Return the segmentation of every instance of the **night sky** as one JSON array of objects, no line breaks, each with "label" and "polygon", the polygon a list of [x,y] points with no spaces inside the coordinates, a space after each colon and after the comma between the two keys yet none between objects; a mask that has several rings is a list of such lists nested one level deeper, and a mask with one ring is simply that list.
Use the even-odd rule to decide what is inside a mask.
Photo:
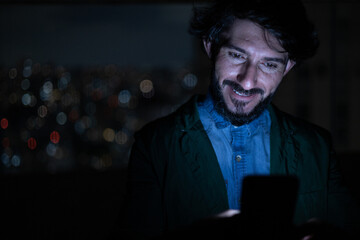
[{"label": "night sky", "polygon": [[11,67],[20,59],[30,58],[34,61],[42,63],[49,62],[66,66],[81,66],[115,64],[120,65],[134,65],[141,68],[154,67],[160,67],[178,68],[191,61],[193,42],[191,36],[187,33],[189,20],[191,15],[192,4],[169,4],[127,5],[123,4],[113,5],[106,4],[102,5],[90,4],[42,5],[4,5],[0,7],[0,26],[2,34],[0,41],[0,66]]}]

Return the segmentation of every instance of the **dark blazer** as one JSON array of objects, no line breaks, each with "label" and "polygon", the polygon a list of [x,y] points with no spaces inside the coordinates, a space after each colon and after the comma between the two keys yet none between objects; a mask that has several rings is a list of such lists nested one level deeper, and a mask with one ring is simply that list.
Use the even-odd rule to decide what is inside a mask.
[{"label": "dark blazer", "polygon": [[[225,183],[213,148],[200,120],[197,110],[195,97],[172,114],[148,124],[140,131],[136,135],[129,162],[128,188],[129,210],[130,216],[129,223],[135,232],[142,232],[150,236],[191,224],[196,221],[219,213],[229,208]],[[341,178],[331,145],[330,135],[326,130],[293,117],[278,110],[273,106],[268,106],[271,118],[271,150],[270,168],[271,174],[290,175],[298,176],[299,182],[299,192],[294,219],[294,224],[301,224],[312,218],[322,219],[338,225],[347,225],[347,212],[343,204],[350,206],[346,191],[342,186]]]}]

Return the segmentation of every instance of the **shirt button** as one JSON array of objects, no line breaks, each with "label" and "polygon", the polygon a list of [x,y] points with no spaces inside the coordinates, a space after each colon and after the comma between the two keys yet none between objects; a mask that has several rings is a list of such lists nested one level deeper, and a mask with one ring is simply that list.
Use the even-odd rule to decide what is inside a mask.
[{"label": "shirt button", "polygon": [[238,155],[236,157],[236,161],[239,162],[240,162],[242,158],[240,157],[242,156]]}]

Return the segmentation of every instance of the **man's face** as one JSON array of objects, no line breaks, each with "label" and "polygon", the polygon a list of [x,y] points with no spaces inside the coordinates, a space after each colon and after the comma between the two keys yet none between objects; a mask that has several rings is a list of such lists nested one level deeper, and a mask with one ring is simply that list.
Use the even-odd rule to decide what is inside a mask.
[{"label": "man's face", "polygon": [[[295,63],[289,60],[287,54],[281,46],[277,39],[267,31],[263,29],[258,25],[248,20],[236,19],[231,27],[225,36],[229,39],[226,44],[221,47],[215,61],[213,81],[217,94],[224,105],[226,112],[246,120],[248,116],[252,116],[250,120],[259,115],[267,105],[275,92],[285,74],[293,67]],[[208,55],[211,56],[211,43],[204,42]],[[258,110],[262,106],[260,111]]]}]

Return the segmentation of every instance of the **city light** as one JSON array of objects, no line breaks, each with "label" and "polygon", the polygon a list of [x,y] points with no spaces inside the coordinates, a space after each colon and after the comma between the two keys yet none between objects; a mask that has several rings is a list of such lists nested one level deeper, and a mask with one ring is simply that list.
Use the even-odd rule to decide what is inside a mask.
[{"label": "city light", "polygon": [[183,82],[183,87],[186,89],[191,89],[195,88],[198,82],[198,80],[196,76],[197,75],[191,74],[193,73],[188,73],[188,75],[187,73],[183,79],[182,84]]},{"label": "city light", "polygon": [[8,124],[9,124],[7,119],[6,118],[2,118],[0,124],[2,129],[7,129],[8,128]]},{"label": "city light", "polygon": [[50,141],[55,144],[59,143],[60,139],[60,135],[58,131],[53,131],[52,133],[51,131],[50,137]]},{"label": "city light", "polygon": [[46,106],[45,105],[41,105],[38,109],[38,116],[42,118],[46,117],[48,111]]},{"label": "city light", "polygon": [[35,138],[31,137],[32,138],[29,138],[27,142],[28,144],[28,148],[32,150],[34,150],[37,146],[37,142]]},{"label": "city light", "polygon": [[63,112],[59,112],[56,117],[56,120],[59,125],[65,125],[65,124],[67,121],[67,115]]},{"label": "city light", "polygon": [[105,141],[109,142],[113,142],[115,138],[115,134],[114,130],[110,128],[106,128],[103,132],[103,137],[105,140]]},{"label": "city light", "polygon": [[[53,172],[66,168],[70,169],[74,166],[88,165],[101,170],[126,164],[128,160],[128,152],[133,142],[133,136],[147,121],[163,115],[171,109],[168,105],[180,102],[179,97],[195,84],[194,78],[182,71],[181,75],[175,72],[163,74],[162,70],[147,73],[139,69],[122,67],[112,64],[102,67],[87,67],[79,71],[68,70],[64,67],[38,63],[30,59],[25,59],[22,64],[3,70],[3,78],[7,79],[0,90],[1,101],[0,110],[8,116],[3,115],[0,121],[0,127],[4,134],[1,138],[1,146],[3,150],[1,157],[2,164],[6,169],[17,168],[17,170],[31,171],[38,167],[44,170]],[[76,163],[84,153],[88,156],[89,160],[80,164]],[[70,160],[66,161],[55,161],[66,158]],[[166,99],[165,103],[159,99]]]}]

